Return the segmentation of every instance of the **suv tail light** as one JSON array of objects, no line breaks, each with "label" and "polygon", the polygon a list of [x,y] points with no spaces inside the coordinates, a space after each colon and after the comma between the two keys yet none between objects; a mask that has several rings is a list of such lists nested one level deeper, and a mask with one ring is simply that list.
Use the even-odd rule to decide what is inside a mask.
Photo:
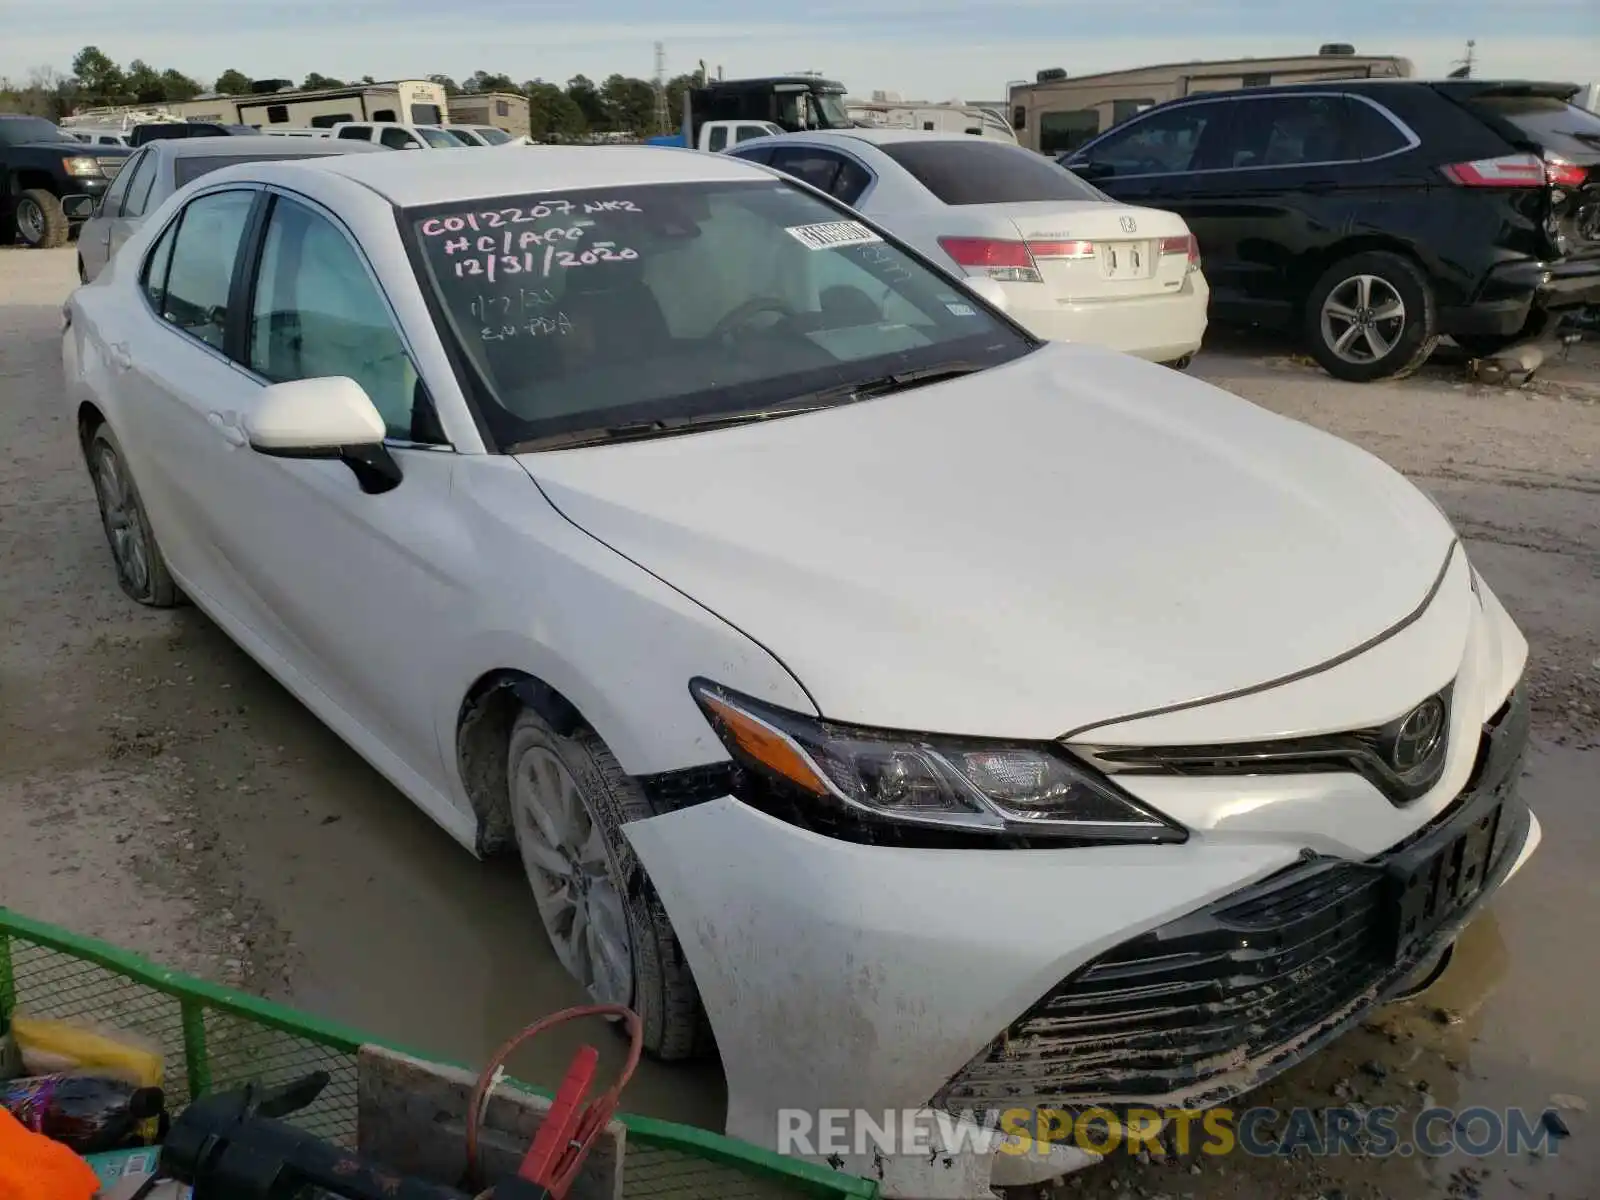
[{"label": "suv tail light", "polygon": [[1548,183],[1554,186],[1577,188],[1583,186],[1588,172],[1586,167],[1558,157],[1550,157],[1545,160],[1546,178]]},{"label": "suv tail light", "polygon": [[938,240],[941,247],[960,267],[969,272],[983,274],[1002,282],[1043,282],[1033,255],[1025,241],[967,237],[943,237]]},{"label": "suv tail light", "polygon": [[1587,173],[1583,167],[1558,158],[1548,160],[1531,153],[1526,153],[1447,165],[1441,168],[1446,177],[1458,185],[1470,187],[1534,188],[1547,185],[1562,186],[1581,186]]},{"label": "suv tail light", "polygon": [[1198,241],[1192,234],[1182,235],[1163,237],[1160,243],[1160,252],[1162,256],[1183,254],[1187,257],[1189,271],[1200,269],[1200,259]]}]

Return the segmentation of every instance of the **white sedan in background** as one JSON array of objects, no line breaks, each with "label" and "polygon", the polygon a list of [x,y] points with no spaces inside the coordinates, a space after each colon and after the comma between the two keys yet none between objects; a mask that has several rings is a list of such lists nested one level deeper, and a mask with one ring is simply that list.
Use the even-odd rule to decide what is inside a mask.
[{"label": "white sedan in background", "polygon": [[120,246],[175,192],[210,172],[239,163],[320,157],[354,152],[373,153],[382,148],[361,142],[280,138],[264,142],[257,138],[221,137],[159,139],[148,143],[131,157],[96,206],[94,215],[83,224],[77,240],[79,282],[93,281]]},{"label": "white sedan in background", "polygon": [[1169,365],[1186,366],[1203,339],[1209,295],[1194,238],[1180,215],[1118,203],[1052,161],[1015,145],[955,133],[860,128],[852,130],[786,134],[732,148],[731,154],[784,171],[853,206],[899,238],[958,273],[997,280],[1004,288],[1007,311],[1040,337],[1101,345]]},{"label": "white sedan in background", "polygon": [[[689,1056],[708,1017],[727,1074],[729,1133],[780,1147],[780,1109],[1199,1108],[1272,1076],[1417,982],[1538,843],[1539,826],[1516,790],[1527,733],[1525,642],[1433,502],[1371,454],[1188,377],[1101,347],[1041,341],[991,306],[992,280],[957,281],[830,198],[733,157],[642,148],[551,148],[537,155],[377,154],[230,166],[169,200],[65,307],[64,379],[121,588],[147,606],[190,599],[469,851],[517,847],[556,957],[595,998],[632,1004],[658,1057]],[[971,1195],[1090,1162],[1064,1146],[1050,1156],[986,1157]],[[879,1165],[886,1193],[926,1195],[926,1152]]]}]

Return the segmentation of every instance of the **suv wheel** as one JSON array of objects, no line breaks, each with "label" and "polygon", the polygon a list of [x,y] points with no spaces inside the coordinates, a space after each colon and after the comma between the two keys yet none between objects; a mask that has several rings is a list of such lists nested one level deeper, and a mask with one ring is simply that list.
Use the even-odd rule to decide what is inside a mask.
[{"label": "suv wheel", "polygon": [[1329,374],[1346,381],[1363,382],[1410,375],[1428,359],[1437,343],[1436,310],[1431,286],[1421,270],[1408,259],[1389,252],[1366,252],[1343,260],[1326,271],[1310,293],[1305,311],[1306,331],[1312,355]]},{"label": "suv wheel", "polygon": [[26,245],[35,248],[52,248],[65,245],[69,239],[71,226],[58,198],[48,191],[41,189],[29,189],[20,194],[15,205],[15,222],[19,236]]}]

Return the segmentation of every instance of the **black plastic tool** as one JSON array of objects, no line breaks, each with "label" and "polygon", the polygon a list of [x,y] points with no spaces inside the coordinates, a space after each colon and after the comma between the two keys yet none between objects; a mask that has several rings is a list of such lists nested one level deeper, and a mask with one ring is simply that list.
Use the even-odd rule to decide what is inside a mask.
[{"label": "black plastic tool", "polygon": [[300,1200],[308,1196],[336,1197],[345,1200],[470,1200],[466,1192],[405,1177],[283,1122],[282,1118],[311,1105],[331,1080],[327,1072],[318,1072],[273,1091],[253,1086],[201,1097],[193,1102],[172,1125],[162,1149],[161,1170],[166,1176],[193,1187],[193,1200]]}]

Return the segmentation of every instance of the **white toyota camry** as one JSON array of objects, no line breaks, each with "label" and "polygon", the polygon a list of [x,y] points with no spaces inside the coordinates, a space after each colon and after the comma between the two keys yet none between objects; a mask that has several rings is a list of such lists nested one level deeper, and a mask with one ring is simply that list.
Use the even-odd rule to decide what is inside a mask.
[{"label": "white toyota camry", "polygon": [[121,587],[145,605],[190,599],[470,851],[517,847],[559,960],[597,996],[632,1003],[658,1056],[688,1056],[707,1017],[727,1072],[730,1133],[775,1145],[779,1109],[1207,1104],[1262,1081],[1430,974],[1463,925],[1535,848],[1539,826],[1515,791],[1526,735],[1524,641],[1433,502],[1370,454],[1185,376],[1102,348],[1038,341],[978,294],[812,188],[735,159],[646,148],[548,149],[536,155],[368,155],[242,165],[206,175],[167,201],[65,309],[64,376]]}]

